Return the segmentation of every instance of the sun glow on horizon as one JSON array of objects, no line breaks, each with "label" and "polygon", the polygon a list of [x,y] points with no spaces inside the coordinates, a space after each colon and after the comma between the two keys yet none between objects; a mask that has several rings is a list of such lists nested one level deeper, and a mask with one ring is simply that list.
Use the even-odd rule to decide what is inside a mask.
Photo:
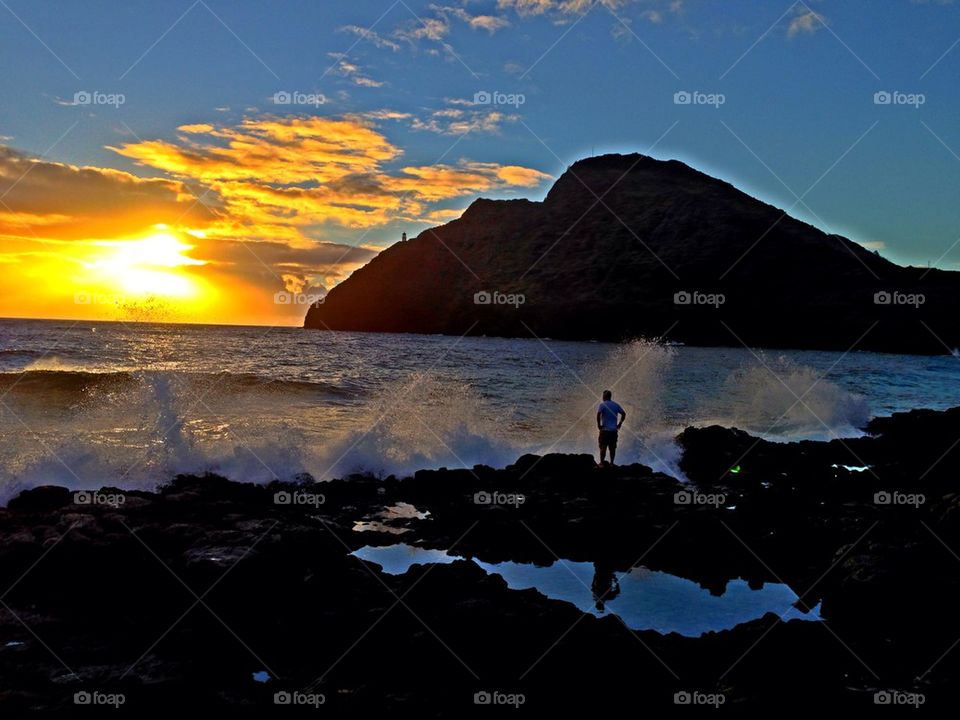
[{"label": "sun glow on horizon", "polygon": [[115,289],[134,296],[155,296],[173,299],[197,299],[202,293],[202,287],[195,278],[182,272],[181,268],[206,265],[207,261],[190,257],[186,254],[196,247],[186,243],[162,226],[158,226],[159,231],[142,239],[115,241],[99,241],[94,243],[95,247],[107,248],[108,252],[95,256],[83,265],[96,276],[97,284]]}]

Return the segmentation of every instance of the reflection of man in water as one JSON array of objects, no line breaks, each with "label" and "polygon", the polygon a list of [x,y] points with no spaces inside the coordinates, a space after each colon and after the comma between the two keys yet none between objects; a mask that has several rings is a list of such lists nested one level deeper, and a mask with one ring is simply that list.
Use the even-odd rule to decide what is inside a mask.
[{"label": "reflection of man in water", "polygon": [[610,464],[614,465],[619,430],[625,420],[626,414],[622,407],[612,400],[612,394],[610,390],[604,390],[602,397],[602,402],[598,405],[597,414],[597,423],[599,434],[600,464],[604,466],[607,448],[610,452]]},{"label": "reflection of man in water", "polygon": [[594,575],[591,588],[596,609],[602,613],[605,609],[604,602],[612,600],[619,594],[620,590],[619,582],[611,567],[605,563],[601,562],[594,562]]}]

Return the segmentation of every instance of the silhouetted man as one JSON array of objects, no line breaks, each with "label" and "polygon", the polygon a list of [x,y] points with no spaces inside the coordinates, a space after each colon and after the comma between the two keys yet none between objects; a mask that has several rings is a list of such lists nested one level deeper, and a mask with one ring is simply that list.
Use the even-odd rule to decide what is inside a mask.
[{"label": "silhouetted man", "polygon": [[618,438],[618,432],[627,414],[620,405],[612,400],[612,394],[610,390],[605,390],[602,395],[603,399],[597,409],[597,423],[599,435],[600,465],[605,464],[605,459],[608,448],[610,453],[610,464],[614,465]]}]

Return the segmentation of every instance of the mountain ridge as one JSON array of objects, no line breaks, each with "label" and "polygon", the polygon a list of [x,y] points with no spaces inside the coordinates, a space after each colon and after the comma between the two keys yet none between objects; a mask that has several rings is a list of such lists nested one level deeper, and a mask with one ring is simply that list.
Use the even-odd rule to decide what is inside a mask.
[{"label": "mountain ridge", "polygon": [[[456,219],[386,249],[334,289],[306,314],[305,327],[317,329],[547,337],[576,340],[611,340],[662,335],[687,344],[841,349],[857,348],[935,354],[960,345],[960,337],[950,321],[960,308],[960,273],[899,266],[840,235],[829,234],[678,160],[658,160],[641,154],[608,154],[576,161],[554,183],[542,201],[477,199]],[[493,293],[523,297],[523,304],[498,304]],[[475,293],[490,292],[492,303],[476,304]],[[888,293],[890,303],[877,302],[877,293]],[[922,296],[922,304],[900,301]],[[713,305],[699,301],[713,296]]]}]

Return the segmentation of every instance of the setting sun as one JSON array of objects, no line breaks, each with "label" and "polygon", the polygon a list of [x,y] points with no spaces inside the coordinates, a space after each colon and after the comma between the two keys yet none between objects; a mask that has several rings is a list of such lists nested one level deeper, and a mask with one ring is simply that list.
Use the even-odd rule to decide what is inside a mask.
[{"label": "setting sun", "polygon": [[105,248],[109,251],[101,256],[95,256],[87,265],[104,284],[113,285],[117,290],[136,295],[152,295],[174,298],[195,297],[199,291],[196,281],[176,269],[188,266],[203,266],[207,261],[192,258],[185,254],[196,247],[182,241],[170,232],[162,231],[139,240],[97,242],[96,246]]}]

